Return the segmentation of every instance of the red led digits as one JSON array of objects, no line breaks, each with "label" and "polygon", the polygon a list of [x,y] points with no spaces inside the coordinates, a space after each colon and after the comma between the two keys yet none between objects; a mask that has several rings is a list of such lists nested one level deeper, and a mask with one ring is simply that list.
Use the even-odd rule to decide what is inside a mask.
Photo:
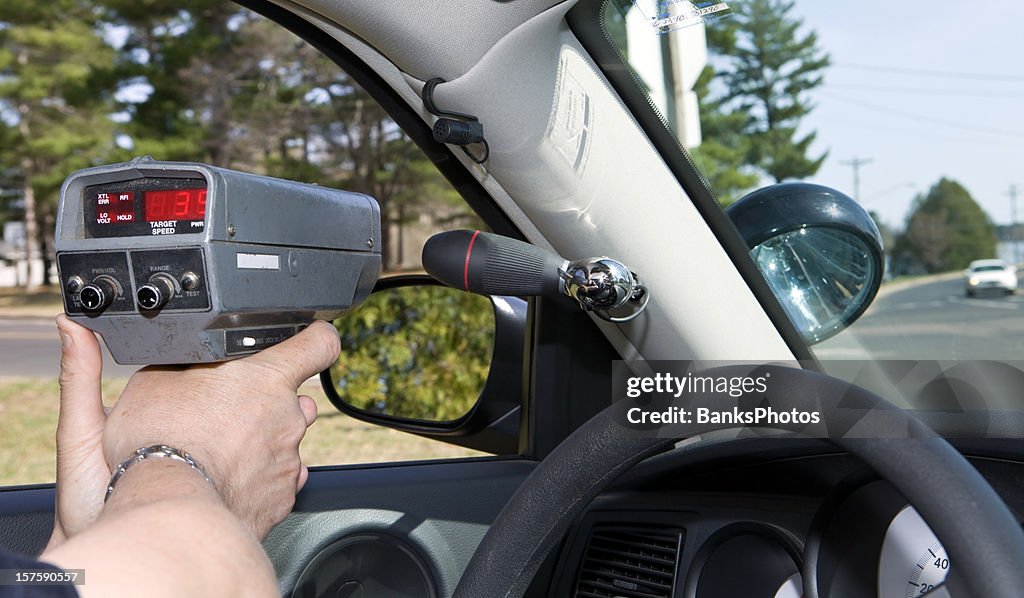
[{"label": "red led digits", "polygon": [[145,218],[147,222],[186,220],[204,220],[207,189],[182,189],[175,190],[146,191],[144,195],[145,201]]}]

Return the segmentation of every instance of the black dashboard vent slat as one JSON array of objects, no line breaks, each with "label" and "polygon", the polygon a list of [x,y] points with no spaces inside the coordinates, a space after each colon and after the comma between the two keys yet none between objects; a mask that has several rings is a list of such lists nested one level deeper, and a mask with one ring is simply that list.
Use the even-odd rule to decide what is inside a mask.
[{"label": "black dashboard vent slat", "polygon": [[618,525],[599,525],[592,529],[578,573],[575,594],[575,598],[670,598],[673,594],[683,535],[681,531]]}]

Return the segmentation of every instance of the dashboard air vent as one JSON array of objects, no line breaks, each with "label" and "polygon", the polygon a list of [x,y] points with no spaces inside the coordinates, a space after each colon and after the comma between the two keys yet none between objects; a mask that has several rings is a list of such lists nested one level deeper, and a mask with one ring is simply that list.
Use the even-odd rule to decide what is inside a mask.
[{"label": "dashboard air vent", "polygon": [[634,527],[604,525],[593,527],[580,567],[574,596],[578,598],[670,598],[673,594],[679,555],[682,541],[682,532]]}]

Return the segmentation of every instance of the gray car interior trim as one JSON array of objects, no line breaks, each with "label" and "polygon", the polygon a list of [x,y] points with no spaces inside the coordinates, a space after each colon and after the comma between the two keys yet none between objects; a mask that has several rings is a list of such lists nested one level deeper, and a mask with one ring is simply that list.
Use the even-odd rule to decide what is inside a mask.
[{"label": "gray car interior trim", "polygon": [[[459,156],[531,242],[570,258],[611,253],[622,262],[648,264],[641,273],[653,294],[648,313],[626,326],[604,324],[600,327],[624,359],[767,360],[791,360],[794,356],[680,185],[566,25],[564,16],[572,3],[566,1],[534,17],[495,43],[465,75],[436,87],[435,101],[448,110],[479,115],[492,151],[486,170]],[[317,24],[343,43],[353,42],[336,24],[347,21],[348,4],[316,5],[322,12]],[[432,123],[410,81],[392,67],[380,74]],[[580,126],[578,102],[589,102],[586,140],[573,146],[565,130]],[[592,164],[613,165],[630,173],[628,177],[613,177],[614,169]],[[703,291],[711,285],[719,290],[713,298]],[[411,42],[405,50],[416,51]],[[600,236],[585,233],[600,230]]]},{"label": "gray car interior trim", "polygon": [[564,0],[436,0],[428,4],[412,0],[380,0],[353,2],[342,0],[301,0],[299,4],[318,14],[327,16],[338,26],[363,39],[372,40],[375,47],[401,70],[423,81],[437,76],[449,80],[467,72],[496,43],[521,24]]},{"label": "gray car interior trim", "polygon": [[294,512],[268,535],[264,544],[277,573],[283,595],[289,595],[303,568],[322,550],[338,539],[362,533],[385,533],[403,539],[423,556],[434,576],[440,596],[451,595],[471,557],[498,511],[536,464],[531,461],[516,459],[488,460],[406,464],[389,467],[350,468],[343,472],[311,468],[309,480],[297,499]]}]

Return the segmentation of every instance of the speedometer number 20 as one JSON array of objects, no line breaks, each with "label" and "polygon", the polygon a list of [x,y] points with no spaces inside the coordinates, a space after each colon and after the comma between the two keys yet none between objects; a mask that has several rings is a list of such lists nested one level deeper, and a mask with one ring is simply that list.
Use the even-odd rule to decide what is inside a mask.
[{"label": "speedometer number 20", "polygon": [[919,559],[911,572],[906,594],[906,598],[912,598],[926,594],[944,581],[949,571],[949,560],[945,551],[940,544],[935,543]]},{"label": "speedometer number 20", "polygon": [[913,507],[907,506],[896,515],[887,529],[880,554],[878,573],[878,598],[914,598],[926,595],[945,581],[951,566],[945,548]]}]

